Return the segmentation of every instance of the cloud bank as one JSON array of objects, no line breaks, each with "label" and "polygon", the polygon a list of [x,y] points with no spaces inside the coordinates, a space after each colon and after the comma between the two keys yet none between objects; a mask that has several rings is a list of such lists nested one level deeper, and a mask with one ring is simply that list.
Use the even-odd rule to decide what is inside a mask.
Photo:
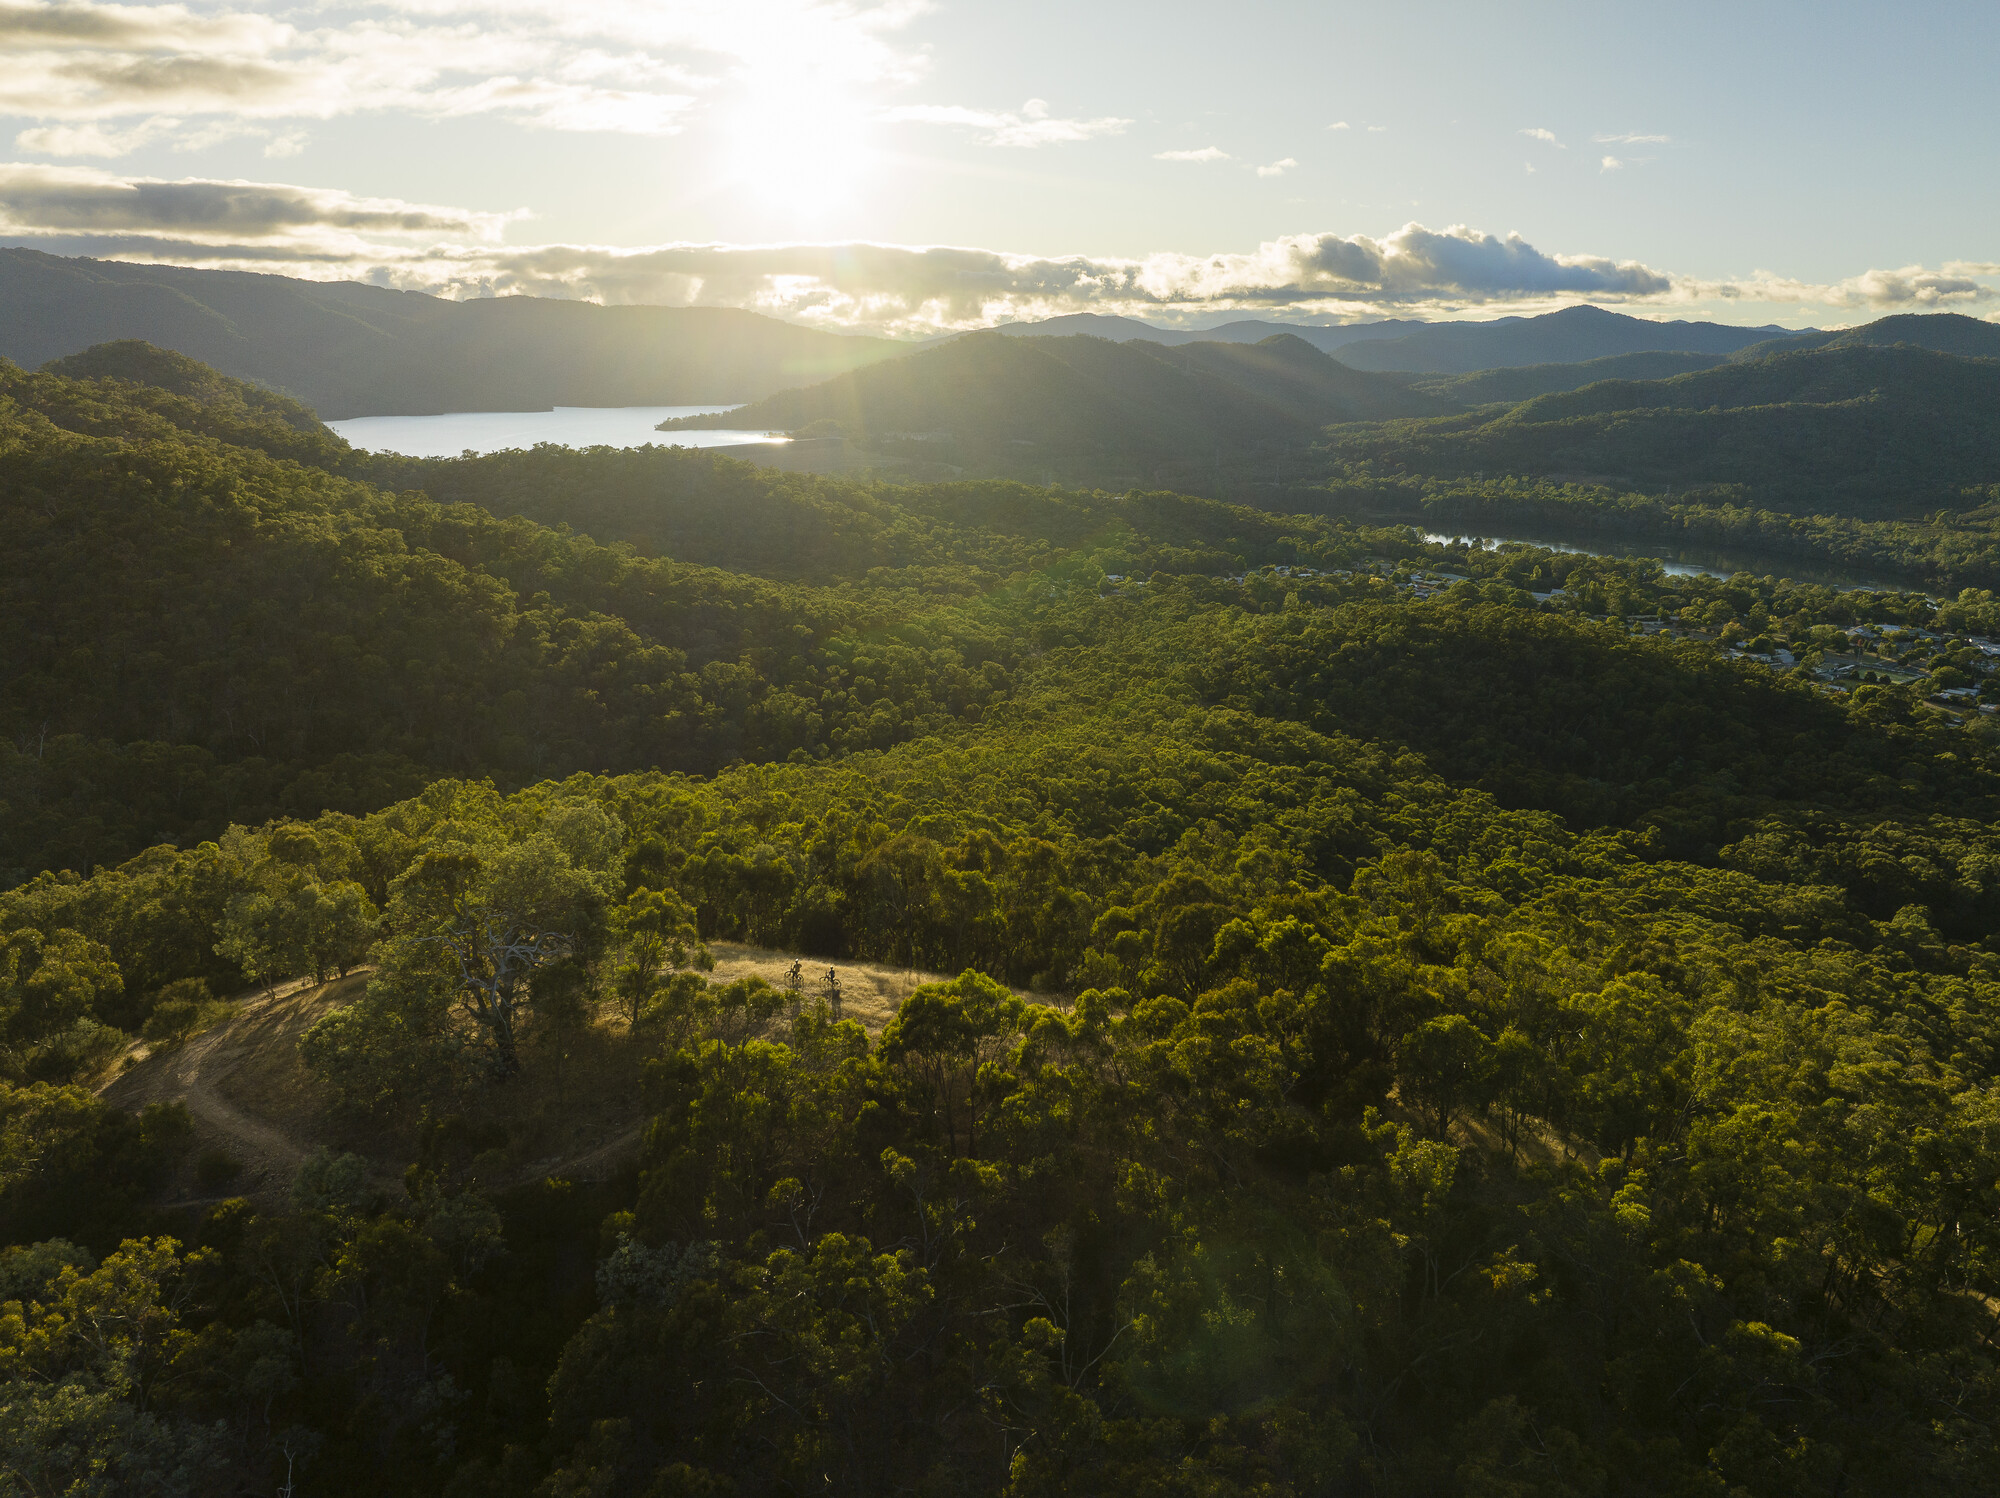
[{"label": "cloud bank", "polygon": [[1538,311],[1582,301],[1679,314],[1701,304],[1870,310],[1978,308],[1994,301],[2000,264],[1965,262],[1870,271],[1833,283],[1812,283],[1764,272],[1728,281],[1679,275],[1632,260],[1546,251],[1518,235],[1409,223],[1387,235],[1308,233],[1276,237],[1248,250],[1201,255],[1166,252],[1135,258],[1025,255],[980,248],[870,244],[670,244],[635,248],[568,244],[508,245],[506,227],[524,215],[382,199],[278,183],[125,177],[94,168],[0,164],[0,237],[61,253],[361,281],[458,297],[525,294],[626,303],[732,306],[831,327],[914,335],[1088,310],[1172,323],[1224,312],[1330,320],[1386,315],[1434,316]]},{"label": "cloud bank", "polygon": [[704,0],[604,0],[586,7],[553,0],[379,0],[357,9],[315,7],[195,11],[182,4],[119,4],[90,0],[0,0],[0,114],[36,121],[17,138],[23,149],[54,155],[111,156],[161,141],[192,149],[230,135],[284,136],[273,124],[395,109],[433,120],[481,114],[543,129],[661,136],[679,131],[708,95],[747,73],[783,84],[804,79],[820,91],[908,85],[924,76],[928,59],[896,34],[927,7],[923,0]]},{"label": "cloud bank", "polygon": [[16,233],[42,235],[168,236],[227,255],[244,241],[279,241],[311,255],[330,249],[366,254],[368,246],[362,236],[449,235],[492,243],[519,213],[494,214],[387,199],[360,198],[341,191],[235,180],[132,178],[90,168],[0,164],[0,225]]}]

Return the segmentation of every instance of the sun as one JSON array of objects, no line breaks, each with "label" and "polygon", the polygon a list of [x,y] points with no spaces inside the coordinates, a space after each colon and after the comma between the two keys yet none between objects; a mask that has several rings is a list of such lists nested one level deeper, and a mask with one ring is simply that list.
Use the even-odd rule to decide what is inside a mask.
[{"label": "sun", "polygon": [[768,81],[744,98],[726,120],[723,147],[725,174],[743,193],[769,211],[791,220],[821,220],[840,209],[852,207],[868,176],[874,155],[865,111],[853,101],[802,78],[789,87]]}]

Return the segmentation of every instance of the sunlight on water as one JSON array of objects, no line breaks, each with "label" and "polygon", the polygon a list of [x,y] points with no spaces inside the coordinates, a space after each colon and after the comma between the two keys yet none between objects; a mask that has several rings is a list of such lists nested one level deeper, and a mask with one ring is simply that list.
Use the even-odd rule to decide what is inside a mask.
[{"label": "sunlight on water", "polygon": [[559,408],[536,412],[476,412],[433,415],[364,417],[326,423],[328,427],[357,448],[420,457],[455,457],[466,451],[485,453],[552,443],[577,448],[594,446],[639,447],[649,443],[693,447],[731,446],[787,440],[769,432],[722,428],[660,432],[654,429],[664,419],[703,415],[722,415],[738,407],[714,405],[616,408]]}]

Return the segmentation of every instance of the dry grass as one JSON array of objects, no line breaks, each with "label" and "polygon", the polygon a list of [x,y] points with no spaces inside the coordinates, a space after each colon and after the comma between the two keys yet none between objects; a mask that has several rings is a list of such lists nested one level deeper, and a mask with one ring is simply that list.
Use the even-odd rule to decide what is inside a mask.
[{"label": "dry grass", "polygon": [[872,1035],[878,1035],[911,992],[923,985],[947,980],[943,975],[867,962],[805,958],[792,953],[731,942],[709,942],[709,950],[717,963],[710,979],[719,984],[754,975],[782,989],[795,962],[799,963],[808,996],[818,993],[829,969],[836,974],[842,992],[842,1017],[857,1019]]},{"label": "dry grass", "polygon": [[[195,1122],[197,1147],[225,1149],[246,1167],[232,1190],[268,1200],[283,1194],[301,1162],[321,1145],[360,1154],[374,1162],[379,1183],[389,1189],[419,1149],[422,1122],[415,1110],[379,1123],[343,1119],[298,1057],[298,1040],[318,1018],[361,997],[369,977],[364,971],[321,987],[301,985],[240,995],[226,1017],[178,1046],[134,1049],[125,1070],[102,1089],[106,1099],[132,1110],[153,1102],[184,1102]],[[474,1085],[434,1105],[435,1113],[456,1113],[477,1154],[474,1173],[496,1187],[555,1173],[601,1178],[635,1155],[645,1111],[642,1082],[645,1063],[659,1053],[657,1037],[634,1031],[607,1005],[585,1027],[565,1033],[531,1027],[520,1046],[521,1073],[505,1083]],[[779,951],[723,942],[711,944],[717,985],[754,975],[782,988],[797,960],[809,995],[819,991],[829,967],[838,975],[843,1014],[878,1035],[911,991],[941,976],[872,963],[815,961]]]}]

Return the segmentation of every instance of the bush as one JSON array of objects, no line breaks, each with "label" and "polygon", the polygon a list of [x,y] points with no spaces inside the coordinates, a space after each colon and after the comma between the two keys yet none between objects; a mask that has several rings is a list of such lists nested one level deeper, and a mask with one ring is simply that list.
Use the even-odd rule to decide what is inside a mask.
[{"label": "bush", "polygon": [[196,1159],[195,1170],[198,1183],[208,1193],[219,1192],[242,1174],[243,1163],[224,1149],[211,1148],[201,1152]]},{"label": "bush", "polygon": [[227,1005],[213,998],[205,981],[198,978],[186,978],[167,985],[157,994],[142,1028],[142,1037],[157,1045],[172,1045],[180,1043],[227,1011]]},{"label": "bush", "polygon": [[102,1070],[124,1047],[127,1037],[117,1029],[83,1017],[64,1030],[50,1037],[27,1060],[24,1071],[26,1081],[62,1084],[82,1080]]}]

